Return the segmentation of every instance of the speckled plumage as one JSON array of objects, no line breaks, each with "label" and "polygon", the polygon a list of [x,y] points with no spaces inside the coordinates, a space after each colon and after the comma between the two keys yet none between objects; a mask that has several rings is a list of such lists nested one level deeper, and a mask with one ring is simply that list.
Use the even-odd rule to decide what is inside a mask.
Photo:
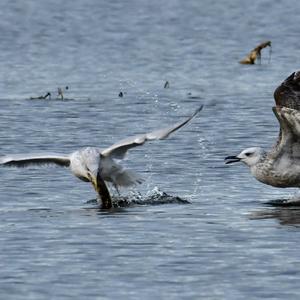
[{"label": "speckled plumage", "polygon": [[260,147],[244,149],[239,155],[226,158],[232,160],[227,162],[241,161],[250,167],[252,175],[259,181],[272,186],[285,188],[286,187],[300,187],[300,72],[291,74],[275,91],[274,96],[277,107],[273,107],[273,111],[280,125],[279,135],[277,141],[269,152],[265,152]]}]

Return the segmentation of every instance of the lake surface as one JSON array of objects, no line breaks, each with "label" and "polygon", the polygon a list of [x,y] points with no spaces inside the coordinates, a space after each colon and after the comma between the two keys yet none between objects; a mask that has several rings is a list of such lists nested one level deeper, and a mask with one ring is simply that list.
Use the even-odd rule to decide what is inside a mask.
[{"label": "lake surface", "polygon": [[[161,205],[135,205],[111,211],[102,211],[88,201],[96,198],[92,186],[77,179],[66,169],[54,168],[0,169],[0,299],[246,299],[300,299],[300,258],[300,210],[294,207],[273,207],[264,203],[300,194],[294,189],[276,189],[257,182],[243,165],[224,166],[224,156],[237,154],[247,146],[271,147],[277,138],[278,124],[272,112],[274,89],[290,74],[300,68],[300,41],[299,37],[300,1],[292,1],[174,1],[99,1],[95,0],[11,1],[5,0],[0,2],[0,75],[0,154],[46,152],[69,153],[85,146],[107,147],[122,138],[173,123],[189,115],[203,103],[205,108],[193,122],[164,141],[157,141],[131,151],[123,164],[142,174],[146,182],[135,189],[145,199],[162,192],[188,200],[190,204],[173,203]],[[269,39],[273,45],[270,65],[268,50],[263,50],[261,65],[248,66],[237,64],[255,45]],[[57,87],[69,86],[67,101],[27,100],[50,91],[55,96]],[[166,79],[171,84],[167,90],[163,88]],[[131,195],[133,191],[123,190],[122,195]],[[117,97],[121,90],[125,97]]]}]

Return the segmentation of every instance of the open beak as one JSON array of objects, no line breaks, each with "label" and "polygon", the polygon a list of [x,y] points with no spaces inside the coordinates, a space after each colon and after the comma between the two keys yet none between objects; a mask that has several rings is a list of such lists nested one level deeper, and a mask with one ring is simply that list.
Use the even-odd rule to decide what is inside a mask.
[{"label": "open beak", "polygon": [[236,156],[227,156],[225,159],[225,164],[229,164],[237,162],[239,162],[241,159]]}]

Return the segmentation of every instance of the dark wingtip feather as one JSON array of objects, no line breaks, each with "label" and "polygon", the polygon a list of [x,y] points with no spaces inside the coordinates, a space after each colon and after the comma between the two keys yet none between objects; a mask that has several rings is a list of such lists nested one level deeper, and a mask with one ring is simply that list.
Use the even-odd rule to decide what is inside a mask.
[{"label": "dark wingtip feather", "polygon": [[297,110],[300,110],[300,72],[298,71],[299,72],[294,72],[290,75],[282,82],[280,86],[278,86],[274,92],[274,97],[276,105],[281,107],[285,107]]},{"label": "dark wingtip feather", "polygon": [[196,110],[193,115],[194,117],[196,115],[203,109],[204,105],[202,105],[197,109]]}]

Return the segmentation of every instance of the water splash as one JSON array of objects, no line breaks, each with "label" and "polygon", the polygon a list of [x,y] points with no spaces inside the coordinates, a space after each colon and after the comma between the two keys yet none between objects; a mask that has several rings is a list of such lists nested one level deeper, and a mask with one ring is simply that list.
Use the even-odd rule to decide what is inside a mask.
[{"label": "water splash", "polygon": [[[123,196],[112,195],[112,199],[114,207],[127,207],[137,205],[152,205],[175,204],[190,204],[190,202],[177,196],[173,196],[161,191],[156,187],[153,190],[149,191],[144,195],[137,191],[131,191],[129,195]],[[98,200],[94,199],[86,202],[88,204],[96,204]]]}]

